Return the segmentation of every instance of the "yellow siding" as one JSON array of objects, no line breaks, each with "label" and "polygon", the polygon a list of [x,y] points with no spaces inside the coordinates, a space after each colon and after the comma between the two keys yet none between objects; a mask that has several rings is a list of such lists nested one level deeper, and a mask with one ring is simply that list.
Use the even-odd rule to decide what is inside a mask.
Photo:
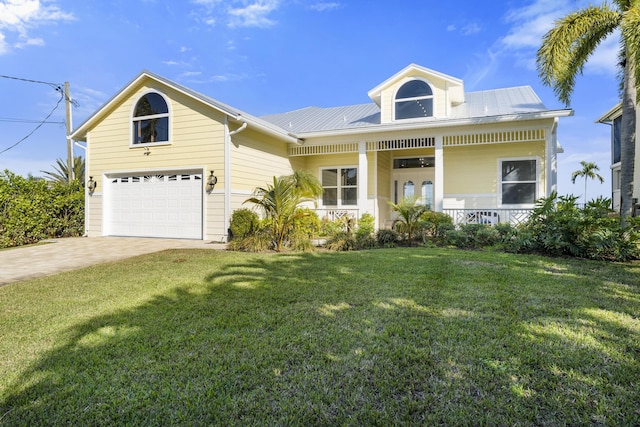
[{"label": "yellow siding", "polygon": [[377,193],[378,197],[384,197],[388,199],[391,197],[390,190],[391,175],[392,161],[392,152],[378,152],[378,172]]},{"label": "yellow siding", "polygon": [[[395,95],[401,86],[411,80],[424,78],[421,74],[416,74],[404,78],[384,90],[381,95],[381,123],[387,123],[393,121],[394,113],[394,103]],[[447,109],[446,81],[429,75],[426,81],[432,86],[434,98],[434,117],[446,117]]]},{"label": "yellow siding", "polygon": [[205,196],[205,203],[205,240],[218,241],[223,241],[227,233],[227,227],[224,223],[224,194],[221,192],[214,192]]},{"label": "yellow siding", "polygon": [[[88,133],[88,155],[90,159],[88,175],[92,175],[98,183],[98,188],[104,188],[101,180],[103,172],[130,170],[151,170],[203,167],[208,170],[222,170],[223,164],[224,116],[180,93],[161,86],[151,82],[141,86],[126,100],[115,108]],[[145,155],[145,149],[141,147],[131,147],[131,117],[134,104],[142,94],[152,89],[157,90],[165,94],[170,106],[170,145],[149,145],[149,154]],[[223,175],[219,174],[219,184],[223,186]]]},{"label": "yellow siding", "polygon": [[288,149],[287,144],[253,131],[250,128],[232,137],[231,165],[232,177],[232,188],[236,190],[251,191],[258,185],[263,185],[272,181],[273,176],[280,176],[292,173],[293,169],[291,161],[288,157]]},{"label": "yellow siding", "polygon": [[459,147],[449,147],[444,149],[444,194],[496,194],[498,186],[498,159],[516,157],[540,157],[541,189],[546,187],[544,175],[545,167],[545,142],[537,143],[520,143]]},{"label": "yellow siding", "polygon": [[103,198],[101,194],[94,193],[93,195],[87,197],[87,203],[89,208],[87,214],[87,223],[85,224],[87,235],[91,237],[102,236],[102,210],[101,212],[102,200]]},{"label": "yellow siding", "polygon": [[375,168],[376,164],[376,152],[368,152],[367,155],[368,174],[367,175],[367,195],[376,195],[376,172]]}]

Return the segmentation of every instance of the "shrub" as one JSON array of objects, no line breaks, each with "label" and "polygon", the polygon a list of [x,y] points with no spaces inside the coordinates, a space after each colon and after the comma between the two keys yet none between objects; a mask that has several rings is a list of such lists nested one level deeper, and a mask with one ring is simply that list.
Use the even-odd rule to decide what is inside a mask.
[{"label": "shrub", "polygon": [[395,230],[391,229],[380,229],[376,234],[376,240],[379,246],[384,247],[393,247],[397,245],[400,240],[400,235]]},{"label": "shrub", "polygon": [[558,196],[554,193],[549,197],[538,200],[530,218],[519,230],[515,241],[509,246],[517,252],[537,252],[554,256],[570,256],[597,259],[623,261],[640,257],[638,230],[633,227],[622,229],[618,216],[614,216],[610,208],[610,199],[600,198],[589,202],[583,209],[577,208],[577,196]]},{"label": "shrub", "polygon": [[335,251],[348,251],[356,249],[356,239],[353,233],[346,231],[340,231],[328,237],[326,244],[327,249]]},{"label": "shrub", "polygon": [[84,224],[84,190],[79,180],[71,183],[50,183],[44,180],[31,177],[25,178],[5,170],[0,176],[0,247],[11,247],[34,243],[47,238],[79,236],[83,234]]},{"label": "shrub", "polygon": [[308,208],[298,208],[293,222],[294,235],[296,235],[296,239],[306,236],[307,240],[317,236],[320,232],[322,224],[316,212]]},{"label": "shrub", "polygon": [[446,242],[446,238],[447,234],[455,229],[452,218],[448,215],[444,213],[428,210],[421,215],[420,220],[420,232],[423,242],[426,243],[430,241],[438,245],[444,245]]},{"label": "shrub", "polygon": [[229,250],[249,252],[264,252],[273,248],[273,240],[271,234],[269,233],[269,229],[265,228],[254,232],[243,237],[239,238],[236,237],[228,243],[227,247]]},{"label": "shrub", "polygon": [[231,218],[230,225],[231,237],[230,235],[231,240],[237,239],[241,239],[254,233],[260,229],[260,219],[256,213],[246,208],[242,208],[234,211]]}]

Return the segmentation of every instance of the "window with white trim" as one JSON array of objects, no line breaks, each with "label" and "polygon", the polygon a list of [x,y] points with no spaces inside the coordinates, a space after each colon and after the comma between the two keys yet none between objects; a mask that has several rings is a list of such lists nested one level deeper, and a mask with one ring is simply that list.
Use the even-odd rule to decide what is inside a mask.
[{"label": "window with white trim", "polygon": [[515,160],[500,160],[501,201],[502,205],[531,205],[535,202],[538,192],[538,181],[537,160],[533,159],[519,159]]},{"label": "window with white trim", "polygon": [[433,110],[433,92],[429,84],[421,80],[411,80],[403,85],[398,91],[395,98],[395,119],[397,120],[426,117],[431,117],[434,115]]},{"label": "window with white trim", "polygon": [[133,126],[132,145],[142,144],[169,143],[169,112],[167,103],[163,96],[158,93],[151,92],[142,96],[136,104],[132,118]]},{"label": "window with white trim", "polygon": [[321,182],[323,187],[322,206],[350,206],[357,205],[358,189],[357,168],[327,168],[321,170]]}]

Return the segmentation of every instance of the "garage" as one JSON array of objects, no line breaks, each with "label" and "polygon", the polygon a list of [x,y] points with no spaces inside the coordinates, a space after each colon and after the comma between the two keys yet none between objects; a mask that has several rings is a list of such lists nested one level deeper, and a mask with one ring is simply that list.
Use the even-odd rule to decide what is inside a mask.
[{"label": "garage", "polygon": [[202,223],[203,199],[202,172],[186,172],[128,174],[108,177],[107,211],[106,222],[108,235],[118,236],[196,239],[202,239]]}]

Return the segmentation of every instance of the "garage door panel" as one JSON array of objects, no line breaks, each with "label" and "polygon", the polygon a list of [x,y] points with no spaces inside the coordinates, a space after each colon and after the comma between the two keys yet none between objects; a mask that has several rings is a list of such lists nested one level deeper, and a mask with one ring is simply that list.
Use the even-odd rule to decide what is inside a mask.
[{"label": "garage door panel", "polygon": [[202,175],[194,173],[184,173],[173,175],[153,174],[137,175],[115,178],[110,180],[110,207],[111,211],[109,229],[109,235],[145,237],[184,238],[202,239]]}]

